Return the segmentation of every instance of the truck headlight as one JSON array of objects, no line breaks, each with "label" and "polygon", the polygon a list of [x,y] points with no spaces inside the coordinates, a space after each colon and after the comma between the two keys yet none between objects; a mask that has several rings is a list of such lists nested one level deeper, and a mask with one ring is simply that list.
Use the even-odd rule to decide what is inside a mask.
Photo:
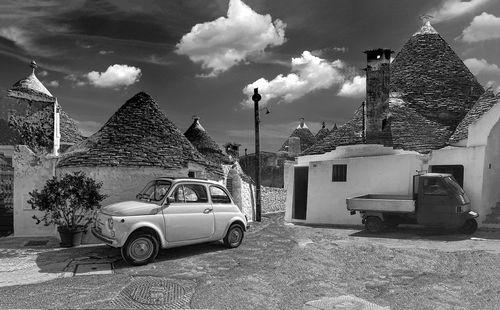
[{"label": "truck headlight", "polygon": [[113,220],[112,218],[108,218],[108,226],[111,231],[113,228],[113,223],[114,225]]}]

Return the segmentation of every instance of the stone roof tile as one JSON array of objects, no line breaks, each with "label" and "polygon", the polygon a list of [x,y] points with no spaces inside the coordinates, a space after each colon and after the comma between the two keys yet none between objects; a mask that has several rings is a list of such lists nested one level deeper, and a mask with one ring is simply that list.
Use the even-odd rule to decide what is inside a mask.
[{"label": "stone roof tile", "polygon": [[468,137],[468,129],[469,125],[470,125],[478,120],[496,104],[500,102],[500,94],[495,95],[491,89],[488,89],[478,100],[475,104],[466,115],[457,127],[455,131],[449,140],[450,145]]}]

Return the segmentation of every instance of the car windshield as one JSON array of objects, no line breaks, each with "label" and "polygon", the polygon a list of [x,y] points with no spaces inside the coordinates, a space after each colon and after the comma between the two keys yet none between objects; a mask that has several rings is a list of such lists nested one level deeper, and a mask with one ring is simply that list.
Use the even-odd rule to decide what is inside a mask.
[{"label": "car windshield", "polygon": [[470,203],[470,199],[468,197],[465,192],[455,180],[453,177],[448,177],[444,178],[446,182],[452,189],[456,194],[463,197],[463,201],[466,203]]},{"label": "car windshield", "polygon": [[153,181],[147,184],[145,188],[137,195],[137,199],[156,202],[162,201],[171,186],[171,182],[167,181],[159,180],[155,181]]}]

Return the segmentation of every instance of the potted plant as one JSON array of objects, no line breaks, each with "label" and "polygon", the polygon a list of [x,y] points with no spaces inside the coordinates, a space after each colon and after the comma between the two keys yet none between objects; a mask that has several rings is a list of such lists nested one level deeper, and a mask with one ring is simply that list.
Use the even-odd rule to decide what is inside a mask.
[{"label": "potted plant", "polygon": [[72,174],[66,174],[61,177],[54,177],[47,182],[41,191],[35,190],[29,193],[30,197],[28,204],[35,210],[44,212],[43,216],[39,217],[35,215],[33,217],[37,224],[44,223],[45,226],[55,224],[60,235],[62,247],[68,247],[80,245],[83,232],[85,231],[93,219],[93,211],[100,207],[100,202],[108,196],[100,193],[102,182],[97,182],[93,179],[87,176],[82,172],[76,172]]}]

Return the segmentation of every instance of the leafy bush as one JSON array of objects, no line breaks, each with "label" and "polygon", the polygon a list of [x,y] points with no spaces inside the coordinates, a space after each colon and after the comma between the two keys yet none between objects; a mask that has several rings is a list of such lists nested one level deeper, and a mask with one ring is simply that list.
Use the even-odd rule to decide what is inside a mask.
[{"label": "leafy bush", "polygon": [[32,216],[37,225],[43,222],[46,227],[52,224],[57,225],[63,229],[70,231],[86,228],[92,221],[92,212],[100,207],[100,202],[105,199],[108,195],[100,194],[100,189],[102,186],[102,182],[97,182],[93,179],[87,176],[82,172],[76,172],[72,174],[66,174],[61,178],[54,177],[48,181],[41,191],[35,190],[28,194],[32,197],[28,200],[28,204],[35,210],[45,212],[42,217]]}]

